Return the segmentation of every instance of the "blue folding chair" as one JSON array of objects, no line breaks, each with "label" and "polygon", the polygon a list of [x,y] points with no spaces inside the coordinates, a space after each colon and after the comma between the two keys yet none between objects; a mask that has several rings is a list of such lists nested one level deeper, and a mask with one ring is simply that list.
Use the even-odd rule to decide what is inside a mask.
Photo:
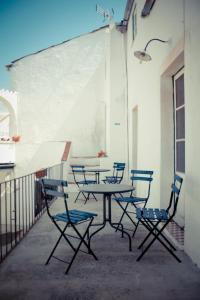
[{"label": "blue folding chair", "polygon": [[[72,173],[73,173],[74,181],[78,188],[80,188],[82,186],[90,184],[97,184],[96,179],[94,180],[95,179],[90,180],[86,178],[86,174],[85,167],[84,165],[71,165]],[[85,205],[90,196],[90,193],[86,196],[83,192],[79,191],[77,196],[74,202],[76,202],[78,199],[80,194],[82,194],[84,197],[85,201]],[[92,194],[94,199],[97,201],[97,199],[94,194]]]},{"label": "blue folding chair", "polygon": [[[153,171],[147,170],[131,170],[131,178],[130,176],[132,187],[133,185],[136,189],[132,192],[130,196],[126,197],[122,195],[120,196],[122,197],[115,197],[113,198],[121,208],[123,212],[119,221],[119,224],[117,228],[118,230],[118,228],[122,222],[124,216],[127,216],[128,218],[134,226],[135,228],[133,232],[133,236],[134,236],[138,227],[139,223],[139,221],[135,222],[134,218],[131,217],[132,214],[136,214],[135,210],[139,205],[145,207],[149,198],[151,186]],[[138,196],[137,190],[136,187],[136,183],[142,183],[142,187],[145,191],[143,192],[143,196]],[[131,208],[131,206],[134,210],[127,210]]]},{"label": "blue folding chair", "polygon": [[[58,239],[49,256],[46,262],[47,265],[52,257],[60,261],[64,262],[68,264],[65,274],[68,273],[79,251],[81,251],[85,253],[90,254],[97,260],[97,258],[90,246],[90,243],[85,239],[86,235],[89,239],[89,229],[93,221],[97,214],[90,212],[83,211],[72,209],[74,210],[69,210],[67,201],[68,195],[64,190],[65,187],[67,187],[67,182],[62,180],[48,179],[41,179],[42,189],[45,201],[48,216],[51,220],[58,230],[60,234]],[[74,253],[72,256],[71,261],[67,262],[54,255],[55,251],[57,248],[62,238],[64,238],[67,243]],[[64,201],[65,211],[61,213],[52,214],[50,209],[49,200],[52,196],[58,198],[62,198]],[[81,234],[76,225],[80,225],[85,222],[88,223],[85,229],[84,233]],[[66,232],[69,227],[74,230],[75,236],[71,234],[67,234]],[[71,238],[79,239],[78,246],[73,245]],[[87,253],[79,248],[84,244],[87,250]]]},{"label": "blue folding chair", "polygon": [[138,248],[139,249],[144,246],[151,236],[153,235],[153,238],[143,250],[137,259],[138,262],[145,254],[157,239],[161,243],[168,252],[179,262],[182,262],[174,252],[176,249],[163,233],[164,230],[167,226],[173,219],[176,213],[181,188],[183,179],[175,173],[174,182],[171,186],[171,194],[169,204],[167,209],[152,208],[137,208],[136,212],[136,216],[139,222],[141,222],[149,232],[141,243]]},{"label": "blue folding chair", "polygon": [[120,184],[123,178],[124,174],[125,167],[125,163],[115,162],[114,161],[113,168],[113,172],[112,176],[106,176],[105,179],[101,180],[106,184]]}]

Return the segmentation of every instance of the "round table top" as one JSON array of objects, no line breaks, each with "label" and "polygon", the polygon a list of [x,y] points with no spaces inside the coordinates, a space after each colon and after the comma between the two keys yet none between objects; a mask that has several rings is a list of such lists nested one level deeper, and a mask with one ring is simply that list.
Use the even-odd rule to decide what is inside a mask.
[{"label": "round table top", "polygon": [[94,169],[90,168],[92,169],[89,168],[84,170],[87,172],[96,172],[94,173],[103,172],[107,172],[111,170],[109,169],[95,168]]},{"label": "round table top", "polygon": [[85,192],[99,194],[109,194],[120,193],[132,191],[134,190],[134,187],[130,185],[118,184],[88,184],[90,185],[86,185],[81,188],[80,189],[81,192]]}]

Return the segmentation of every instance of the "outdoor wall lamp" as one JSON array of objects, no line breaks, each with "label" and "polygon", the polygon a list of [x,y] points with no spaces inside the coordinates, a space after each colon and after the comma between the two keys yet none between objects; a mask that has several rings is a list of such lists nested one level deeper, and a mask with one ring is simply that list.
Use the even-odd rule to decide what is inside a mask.
[{"label": "outdoor wall lamp", "polygon": [[146,52],[146,50],[148,46],[152,41],[156,41],[164,43],[168,42],[169,41],[165,41],[157,38],[152,38],[154,39],[149,40],[146,45],[144,49],[145,50],[139,50],[134,52],[134,56],[138,58],[141,61],[139,62],[146,61],[150,61],[152,59],[150,55]]}]

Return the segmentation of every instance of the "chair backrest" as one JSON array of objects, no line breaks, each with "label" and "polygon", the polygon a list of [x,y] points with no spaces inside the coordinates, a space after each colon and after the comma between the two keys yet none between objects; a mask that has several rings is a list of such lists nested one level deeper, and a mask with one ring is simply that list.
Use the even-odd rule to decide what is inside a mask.
[{"label": "chair backrest", "polygon": [[133,169],[135,170],[131,170],[131,175],[130,180],[131,178],[132,186],[136,187],[135,186],[135,185],[137,182],[141,182],[146,183],[147,187],[147,193],[145,197],[146,201],[148,200],[150,195],[151,183],[153,179],[153,171],[151,170],[137,170]]},{"label": "chair backrest", "polygon": [[179,175],[175,174],[174,177],[174,181],[171,186],[171,192],[169,205],[167,209],[168,213],[170,210],[170,214],[172,218],[175,214],[176,214],[178,202],[181,189],[181,188],[183,181],[183,177],[182,179]]},{"label": "chair backrest", "polygon": [[74,182],[79,186],[80,177],[82,177],[82,179],[80,179],[86,181],[85,170],[85,166],[83,165],[71,165],[71,167],[74,179]]},{"label": "chair backrest", "polygon": [[113,167],[113,177],[116,177],[117,181],[117,183],[120,183],[122,181],[124,174],[125,167],[125,163],[118,162],[114,162]]},{"label": "chair backrest", "polygon": [[64,201],[66,211],[68,214],[68,208],[66,199],[68,198],[68,194],[64,192],[64,187],[66,187],[68,186],[67,181],[63,180],[49,179],[43,179],[45,178],[39,180],[42,186],[42,190],[45,201],[47,212],[50,217],[51,217],[51,213],[49,207],[49,203],[51,199],[52,201],[52,197],[62,197]]}]

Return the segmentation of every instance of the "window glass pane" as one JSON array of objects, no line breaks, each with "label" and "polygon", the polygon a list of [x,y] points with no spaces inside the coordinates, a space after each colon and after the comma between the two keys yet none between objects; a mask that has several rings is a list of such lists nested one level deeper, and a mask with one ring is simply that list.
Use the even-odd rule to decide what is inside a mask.
[{"label": "window glass pane", "polygon": [[176,142],[176,171],[184,173],[185,171],[185,142],[183,141],[179,141],[181,142]]},{"label": "window glass pane", "polygon": [[182,74],[176,81],[176,108],[184,104],[184,74]]},{"label": "window glass pane", "polygon": [[185,109],[183,106],[182,108],[176,111],[176,139],[180,139],[185,138]]}]

